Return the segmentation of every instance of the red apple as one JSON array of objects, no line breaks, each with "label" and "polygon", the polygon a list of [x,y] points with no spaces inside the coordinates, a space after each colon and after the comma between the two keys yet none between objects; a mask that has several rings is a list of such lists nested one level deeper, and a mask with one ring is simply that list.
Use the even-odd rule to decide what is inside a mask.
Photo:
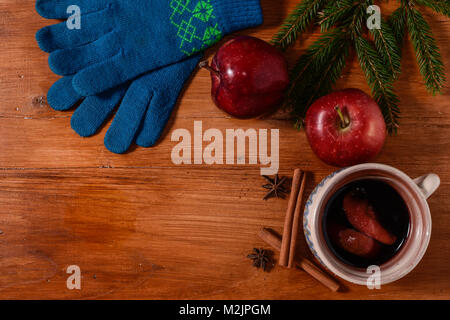
[{"label": "red apple", "polygon": [[347,219],[353,227],[374,239],[387,245],[393,245],[398,238],[392,234],[381,225],[373,208],[366,199],[361,198],[354,195],[350,192],[343,198],[343,206]]},{"label": "red apple", "polygon": [[313,151],[323,161],[328,164],[341,167],[349,166],[373,160],[380,153],[386,138],[386,126],[380,108],[372,98],[362,91],[357,89],[347,89],[332,93],[317,100],[308,110],[305,119],[306,134]]},{"label": "red apple", "polygon": [[278,50],[263,40],[247,36],[238,36],[225,43],[214,56],[211,67],[201,65],[211,71],[212,83],[212,96],[215,103],[218,107],[234,117],[243,118],[251,118],[260,116],[273,111],[282,100],[284,92],[289,83],[288,69],[286,60]]},{"label": "red apple", "polygon": [[346,251],[355,255],[367,258],[375,258],[379,253],[382,247],[380,243],[365,234],[360,232],[356,230],[350,229],[346,227],[333,224],[329,226],[328,231],[334,244],[340,247]]}]

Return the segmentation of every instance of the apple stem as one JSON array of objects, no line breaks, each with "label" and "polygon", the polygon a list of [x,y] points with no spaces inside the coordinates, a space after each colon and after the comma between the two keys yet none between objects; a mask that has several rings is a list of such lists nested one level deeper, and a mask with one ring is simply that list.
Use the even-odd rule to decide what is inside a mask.
[{"label": "apple stem", "polygon": [[203,68],[207,70],[212,73],[213,73],[218,76],[220,76],[220,75],[218,71],[213,69],[213,68],[209,66],[209,64],[208,60],[204,60],[200,62],[199,65],[200,68]]},{"label": "apple stem", "polygon": [[341,128],[343,128],[343,129],[349,126],[350,123],[347,117],[345,117],[339,105],[338,104],[335,108],[340,118],[341,122]]}]

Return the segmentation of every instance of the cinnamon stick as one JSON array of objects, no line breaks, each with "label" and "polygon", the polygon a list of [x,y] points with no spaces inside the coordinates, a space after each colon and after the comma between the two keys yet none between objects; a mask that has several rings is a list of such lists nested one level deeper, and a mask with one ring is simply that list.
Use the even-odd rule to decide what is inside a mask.
[{"label": "cinnamon stick", "polygon": [[[310,275],[332,291],[337,292],[340,286],[338,282],[329,275],[323,271],[312,262],[305,258],[294,258],[294,264],[298,267],[302,269]],[[281,238],[279,234],[272,230],[267,228],[262,228],[258,234],[260,238],[273,248],[278,251],[280,251],[282,244]]]},{"label": "cinnamon stick", "polygon": [[299,192],[300,184],[300,180],[302,173],[301,169],[296,169],[293,176],[290,197],[286,214],[280,251],[279,264],[282,266],[287,266],[288,264],[291,239],[293,218]]},{"label": "cinnamon stick", "polygon": [[297,199],[295,208],[293,221],[292,225],[291,238],[290,246],[288,263],[288,267],[290,268],[294,267],[294,263],[296,247],[297,243],[297,236],[299,231],[300,217],[302,210],[302,204],[306,181],[306,172],[303,172],[301,184]]}]

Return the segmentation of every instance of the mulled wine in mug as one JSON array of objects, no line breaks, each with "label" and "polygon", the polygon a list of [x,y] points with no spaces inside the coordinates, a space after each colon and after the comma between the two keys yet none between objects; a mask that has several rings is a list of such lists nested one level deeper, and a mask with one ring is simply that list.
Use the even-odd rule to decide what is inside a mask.
[{"label": "mulled wine in mug", "polygon": [[334,172],[319,183],[310,196],[306,204],[303,220],[305,238],[312,252],[321,263],[339,277],[357,284],[366,285],[371,273],[366,271],[369,266],[380,266],[381,284],[389,283],[401,278],[407,274],[419,263],[427,248],[431,234],[431,219],[430,212],[426,199],[439,187],[440,179],[436,174],[424,175],[414,180],[399,170],[386,165],[369,163],[354,166]]}]

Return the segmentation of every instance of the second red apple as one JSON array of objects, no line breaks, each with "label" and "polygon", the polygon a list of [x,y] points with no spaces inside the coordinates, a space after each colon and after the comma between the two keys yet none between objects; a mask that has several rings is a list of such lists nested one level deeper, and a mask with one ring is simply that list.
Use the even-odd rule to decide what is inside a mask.
[{"label": "second red apple", "polygon": [[261,116],[272,111],[281,103],[285,90],[289,83],[288,67],[285,59],[279,51],[265,41],[253,37],[243,36],[238,36],[225,43],[217,52],[210,67],[201,65],[211,71],[212,83],[212,96],[215,103],[220,109],[237,118],[251,118]]},{"label": "second red apple", "polygon": [[378,104],[368,95],[359,89],[347,89],[335,92],[318,99],[308,110],[305,119],[305,128],[307,137],[312,149],[321,160],[330,165],[343,167],[371,161],[378,155],[384,144],[386,137],[386,125]]}]

